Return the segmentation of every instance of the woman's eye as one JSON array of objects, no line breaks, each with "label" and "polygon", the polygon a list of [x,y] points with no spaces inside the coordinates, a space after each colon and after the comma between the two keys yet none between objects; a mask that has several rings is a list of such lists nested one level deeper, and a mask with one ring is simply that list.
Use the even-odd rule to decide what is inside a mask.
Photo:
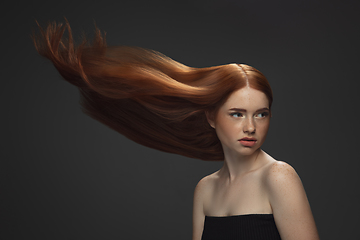
[{"label": "woman's eye", "polygon": [[262,112],[264,113],[259,113],[254,116],[258,118],[263,118],[267,116],[269,114],[266,112]]},{"label": "woman's eye", "polygon": [[240,117],[242,117],[242,114],[240,113],[235,112],[237,113],[231,113],[230,115],[237,118]]}]

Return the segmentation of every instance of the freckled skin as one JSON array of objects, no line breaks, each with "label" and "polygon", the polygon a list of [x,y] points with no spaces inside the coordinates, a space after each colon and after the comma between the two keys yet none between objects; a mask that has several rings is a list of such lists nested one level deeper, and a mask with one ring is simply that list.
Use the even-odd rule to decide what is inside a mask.
[{"label": "freckled skin", "polygon": [[[257,110],[269,107],[269,102],[265,94],[257,90],[247,87],[246,87],[239,90],[235,91],[218,111],[215,119],[209,119],[210,125],[215,129],[219,139],[222,144],[225,156],[225,158],[237,155],[252,155],[259,149],[265,140],[269,128],[270,120],[270,111],[268,116],[261,118],[255,115],[263,112],[257,112]],[[238,140],[245,137],[255,137],[257,141],[254,147],[245,147],[240,144]],[[246,110],[246,112],[241,112],[242,116],[238,117],[231,116],[230,113],[234,113],[237,111],[229,111],[233,108],[240,108]]]},{"label": "freckled skin", "polygon": [[[193,240],[200,240],[204,224],[205,215],[210,216],[226,216],[259,213],[272,213],[282,240],[319,240],[315,223],[306,194],[299,177],[296,172],[289,164],[274,159],[260,148],[265,140],[269,127],[271,114],[261,114],[265,111],[258,109],[265,109],[269,107],[269,103],[265,94],[248,86],[232,93],[213,119],[207,116],[210,125],[215,129],[224,151],[224,165],[220,170],[201,179],[196,187],[194,194],[193,219]],[[242,145],[238,140],[245,137],[253,137],[258,141],[251,147]]]}]

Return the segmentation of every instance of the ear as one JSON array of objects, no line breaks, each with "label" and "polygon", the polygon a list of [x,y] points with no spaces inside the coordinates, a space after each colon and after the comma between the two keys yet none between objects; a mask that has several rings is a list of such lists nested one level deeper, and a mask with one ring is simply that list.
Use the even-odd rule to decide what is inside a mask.
[{"label": "ear", "polygon": [[215,129],[215,125],[214,114],[208,111],[205,111],[206,117],[208,122],[211,127]]}]

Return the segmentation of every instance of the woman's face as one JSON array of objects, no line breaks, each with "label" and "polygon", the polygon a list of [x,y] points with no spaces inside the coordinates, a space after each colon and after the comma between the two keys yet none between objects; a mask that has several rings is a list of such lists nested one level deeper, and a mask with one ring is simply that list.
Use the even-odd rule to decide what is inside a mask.
[{"label": "woman's face", "polygon": [[268,131],[270,120],[269,102],[266,96],[263,92],[247,87],[245,87],[232,93],[226,102],[219,109],[214,119],[209,121],[210,125],[215,129],[218,137],[222,144],[225,155],[227,153],[245,155],[250,155],[260,148],[265,140]]}]

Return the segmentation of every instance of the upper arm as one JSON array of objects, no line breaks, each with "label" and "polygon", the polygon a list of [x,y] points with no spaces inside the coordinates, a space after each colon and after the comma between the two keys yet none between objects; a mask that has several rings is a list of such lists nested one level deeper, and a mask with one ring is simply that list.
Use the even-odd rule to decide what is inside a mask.
[{"label": "upper arm", "polygon": [[266,182],[266,186],[268,191],[269,199],[272,209],[275,221],[281,237],[284,240],[318,240],[319,238],[314,219],[310,207],[303,185],[297,173],[289,164],[282,162],[278,162],[273,164],[273,165],[269,171]]},{"label": "upper arm", "polygon": [[193,205],[193,229],[192,240],[200,240],[202,236],[202,230],[203,232],[205,213],[204,215],[203,200],[206,182],[205,178],[201,179],[203,180],[200,180],[196,187],[194,192]]}]

